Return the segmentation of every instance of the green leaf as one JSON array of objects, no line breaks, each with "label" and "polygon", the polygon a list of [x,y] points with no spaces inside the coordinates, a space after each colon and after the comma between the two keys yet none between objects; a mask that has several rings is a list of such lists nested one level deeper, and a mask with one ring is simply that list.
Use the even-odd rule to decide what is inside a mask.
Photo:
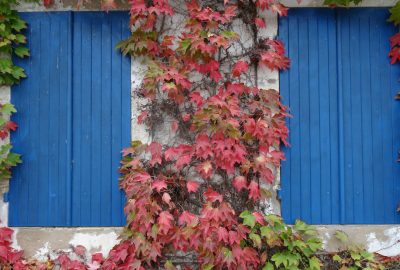
[{"label": "green leaf", "polygon": [[294,227],[294,229],[305,234],[310,235],[316,235],[317,233],[317,232],[314,226],[309,225],[302,221],[298,220],[296,220]]},{"label": "green leaf", "polygon": [[275,264],[278,268],[281,265],[287,266],[287,261],[285,255],[282,253],[275,253],[271,258],[272,261],[276,263]]},{"label": "green leaf", "polygon": [[15,18],[17,19],[14,19],[11,25],[12,28],[18,32],[19,32],[24,29],[26,28],[26,22],[19,18]]},{"label": "green leaf", "polygon": [[20,44],[25,44],[26,42],[26,38],[25,36],[21,34],[17,34],[16,36],[15,34],[15,41]]},{"label": "green leaf", "polygon": [[263,270],[274,270],[275,269],[273,265],[274,264],[272,264],[269,262],[267,262],[262,269]]},{"label": "green leaf", "polygon": [[13,113],[17,112],[17,111],[14,106],[15,105],[9,104],[11,103],[6,103],[1,106],[0,111],[1,113],[7,115],[11,115]]},{"label": "green leaf", "polygon": [[400,1],[398,1],[395,6],[389,9],[390,14],[391,14],[388,20],[389,22],[393,22],[396,26],[399,24],[400,24]]},{"label": "green leaf", "polygon": [[14,153],[10,152],[7,157],[7,163],[11,166],[15,166],[19,163],[21,163],[21,158],[20,160],[21,155],[19,154]]},{"label": "green leaf", "polygon": [[351,258],[354,260],[360,260],[361,259],[361,255],[357,252],[350,252]]},{"label": "green leaf", "polygon": [[260,229],[261,235],[262,237],[266,237],[268,239],[275,235],[274,231],[269,227],[267,226],[262,226]]},{"label": "green leaf", "polygon": [[0,58],[0,72],[3,73],[11,73],[12,71],[12,63],[11,59],[7,58]]},{"label": "green leaf", "polygon": [[244,219],[243,220],[243,224],[249,226],[251,228],[253,228],[255,225],[256,219],[253,214],[246,210],[240,214],[240,218]]},{"label": "green leaf", "polygon": [[233,31],[225,31],[221,32],[222,36],[226,37],[227,38],[237,38],[238,36],[239,35],[235,32]]},{"label": "green leaf", "polygon": [[175,270],[176,268],[171,261],[172,260],[167,260],[165,264],[164,265],[165,269],[170,270]]},{"label": "green leaf", "polygon": [[361,3],[362,0],[325,0],[324,3],[324,5],[335,6],[349,6],[350,4],[354,4],[356,5],[360,3]]},{"label": "green leaf", "polygon": [[254,246],[259,247],[257,248],[261,248],[261,240],[260,235],[259,235],[255,233],[250,233],[249,237],[253,242]]},{"label": "green leaf", "polygon": [[339,230],[335,232],[334,236],[343,243],[347,243],[348,241],[348,235],[344,232]]},{"label": "green leaf", "polygon": [[320,238],[314,237],[308,238],[306,242],[310,249],[314,252],[315,252],[320,249],[322,248],[322,242]]},{"label": "green leaf", "polygon": [[321,266],[321,264],[320,260],[316,257],[315,256],[310,259],[309,258],[309,262],[310,270],[320,270]]},{"label": "green leaf", "polygon": [[205,264],[207,265],[203,265],[201,269],[204,270],[209,270],[213,269],[214,265],[212,264]]},{"label": "green leaf", "polygon": [[266,216],[267,221],[270,221],[274,223],[281,223],[282,221],[281,217],[280,217],[276,215],[270,214]]},{"label": "green leaf", "polygon": [[374,259],[374,255],[373,254],[369,252],[364,250],[364,251],[361,252],[361,256],[365,259],[369,261],[372,261]]},{"label": "green leaf", "polygon": [[191,39],[183,39],[180,43],[180,51],[183,51],[181,52],[186,53],[190,46],[192,41]]},{"label": "green leaf", "polygon": [[338,255],[337,254],[333,256],[332,259],[337,262],[341,262],[342,260],[342,258]]},{"label": "green leaf", "polygon": [[272,261],[274,261],[276,266],[278,267],[281,265],[285,266],[286,268],[298,265],[301,258],[299,254],[288,252],[290,251],[284,251],[286,252],[282,252],[274,254],[271,258]]},{"label": "green leaf", "polygon": [[14,50],[14,52],[18,57],[23,58],[23,57],[31,55],[29,53],[29,49],[25,47],[16,47]]},{"label": "green leaf", "polygon": [[20,80],[21,78],[25,78],[26,76],[23,68],[16,66],[14,66],[12,70],[12,75],[15,79]]}]

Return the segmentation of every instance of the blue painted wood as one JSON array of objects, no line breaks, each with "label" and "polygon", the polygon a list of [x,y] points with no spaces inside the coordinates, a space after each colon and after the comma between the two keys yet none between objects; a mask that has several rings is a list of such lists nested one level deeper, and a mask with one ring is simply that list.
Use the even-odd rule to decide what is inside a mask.
[{"label": "blue painted wood", "polygon": [[285,149],[288,160],[282,163],[281,177],[282,185],[282,215],[286,221],[291,222],[298,218],[314,224],[382,224],[400,223],[400,215],[396,213],[396,206],[400,197],[400,166],[396,161],[400,138],[400,121],[399,114],[400,104],[393,99],[399,87],[398,77],[400,73],[400,67],[390,65],[387,56],[389,49],[388,38],[396,32],[395,28],[385,22],[388,15],[387,9],[358,8],[356,9],[291,9],[287,18],[281,18],[279,24],[279,36],[287,45],[289,57],[292,61],[290,70],[281,73],[280,88],[284,103],[290,106],[293,117],[288,120],[291,148]]},{"label": "blue painted wood", "polygon": [[389,15],[387,9],[356,9],[351,11],[342,9],[338,14],[338,24],[343,31],[339,33],[342,41],[340,45],[344,53],[339,56],[341,59],[339,69],[342,73],[343,96],[344,142],[343,149],[344,154],[345,212],[343,223],[400,223],[400,215],[396,213],[396,209],[400,194],[395,187],[399,187],[400,166],[396,161],[396,154],[399,148],[394,146],[394,142],[400,139],[399,132],[400,122],[393,122],[393,114],[399,113],[400,104],[393,99],[399,88],[398,77],[400,73],[400,67],[390,65],[387,56],[389,49],[388,38],[398,30],[386,21]]},{"label": "blue painted wood", "polygon": [[337,208],[338,192],[335,184],[338,178],[337,171],[332,168],[337,166],[338,152],[338,139],[337,132],[338,126],[337,109],[337,82],[335,14],[335,10],[327,9],[303,9],[299,10],[291,10],[292,14],[279,22],[279,36],[287,45],[289,55],[291,59],[291,69],[280,74],[280,89],[284,103],[290,107],[290,113],[294,116],[288,120],[291,147],[285,150],[287,157],[287,161],[283,162],[281,172],[282,188],[281,192],[282,202],[282,215],[287,221],[292,222],[297,218],[301,218],[311,223],[319,223],[323,220],[328,223],[338,223],[338,213],[334,211],[323,211],[326,209]]},{"label": "blue painted wood", "polygon": [[69,88],[71,59],[70,58],[71,48],[68,43],[71,39],[70,25],[71,21],[71,12],[54,12],[50,13],[22,13],[22,17],[30,24],[27,36],[32,56],[24,60],[15,59],[17,63],[25,68],[28,79],[13,87],[11,99],[18,111],[12,118],[18,123],[20,128],[12,134],[11,140],[14,146],[14,151],[22,154],[23,163],[14,170],[10,185],[10,206],[9,225],[14,226],[30,226],[49,225],[60,226],[67,225],[67,210],[70,204],[70,199],[66,192],[69,181],[68,174],[70,163],[68,159],[68,152],[71,142],[67,128],[68,124],[68,112],[67,101],[71,93]]},{"label": "blue painted wood", "polygon": [[74,13],[73,54],[74,69],[73,74],[74,89],[73,102],[73,128],[74,132],[73,149],[74,156],[72,186],[72,226],[109,226],[125,224],[123,212],[124,197],[118,186],[118,179],[119,175],[117,171],[121,157],[120,152],[124,146],[128,145],[130,140],[130,59],[122,56],[115,48],[117,42],[127,37],[129,33],[128,23],[129,19],[128,13],[120,12],[101,13],[97,12]]},{"label": "blue painted wood", "polygon": [[111,12],[107,14],[98,12],[57,12],[43,13],[22,13],[23,18],[29,23],[28,39],[32,57],[25,60],[17,60],[17,63],[26,69],[28,78],[12,88],[12,101],[16,106],[18,111],[13,118],[21,127],[11,136],[15,151],[22,154],[24,163],[15,169],[10,188],[10,217],[9,222],[11,226],[119,226],[125,224],[123,212],[124,197],[118,186],[118,169],[122,148],[130,143],[130,59],[122,56],[115,48],[116,43],[129,35],[128,21],[129,15],[125,12]]}]

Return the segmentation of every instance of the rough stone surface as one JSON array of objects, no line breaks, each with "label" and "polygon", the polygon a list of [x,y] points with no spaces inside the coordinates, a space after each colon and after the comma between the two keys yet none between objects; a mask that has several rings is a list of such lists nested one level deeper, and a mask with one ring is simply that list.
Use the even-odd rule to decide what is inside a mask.
[{"label": "rough stone surface", "polygon": [[359,245],[365,247],[371,252],[375,252],[387,256],[395,256],[400,254],[400,225],[341,225],[319,225],[318,229],[324,242],[324,248],[328,251],[335,251],[345,247],[333,235],[338,230],[345,232],[349,237],[350,243]]},{"label": "rough stone surface", "polygon": [[[14,239],[14,247],[18,249],[24,249],[26,257],[34,256],[35,258],[44,260],[48,256],[52,257],[57,255],[54,250],[70,251],[72,246],[82,245],[90,252],[101,252],[106,256],[112,247],[119,241],[118,236],[123,228],[14,228],[16,231]],[[325,250],[333,252],[345,248],[343,244],[334,237],[334,233],[339,229],[349,235],[350,244],[359,245],[365,247],[371,252],[375,252],[387,256],[393,256],[400,255],[400,225],[365,225],[361,226],[355,225],[319,225],[318,230],[323,241]]]},{"label": "rough stone surface", "polygon": [[[47,8],[41,3],[43,2],[37,3],[22,3],[15,8],[19,11],[25,12],[38,11],[68,11],[72,10],[79,11],[98,11],[102,10],[101,1],[89,1],[83,0],[85,1],[73,0],[54,0],[52,5]],[[116,0],[118,10],[129,10],[128,0]],[[79,2],[82,2],[82,5],[79,5]]]},{"label": "rough stone surface", "polygon": [[[3,194],[7,192],[8,192],[9,185],[9,181],[7,180],[0,180],[0,226],[4,226],[8,224],[8,203],[4,202],[3,199]],[[0,104],[2,104],[9,103],[11,98],[10,93],[10,87],[6,86],[2,86],[1,88],[0,86]],[[7,139],[3,141],[1,140],[0,142],[0,146],[9,143],[9,138],[7,138]]]},{"label": "rough stone surface", "polygon": [[119,228],[114,228],[15,228],[13,247],[17,249],[24,249],[26,257],[34,257],[40,260],[46,260],[47,256],[52,257],[57,256],[54,250],[70,251],[72,247],[80,245],[85,247],[89,253],[101,252],[105,256],[107,256],[112,247],[119,242],[118,236],[119,236],[123,228]]}]

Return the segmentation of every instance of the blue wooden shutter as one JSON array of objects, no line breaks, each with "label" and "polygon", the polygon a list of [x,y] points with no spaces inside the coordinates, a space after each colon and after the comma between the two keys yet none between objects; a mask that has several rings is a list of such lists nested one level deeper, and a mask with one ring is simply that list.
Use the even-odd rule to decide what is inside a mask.
[{"label": "blue wooden shutter", "polygon": [[9,225],[14,226],[115,226],[124,224],[123,207],[124,197],[118,186],[118,169],[122,148],[130,143],[130,59],[122,56],[115,48],[116,43],[129,35],[127,12],[112,12],[108,14],[97,12],[22,13],[29,26],[28,38],[32,56],[25,60],[17,60],[19,65],[26,69],[28,78],[12,89],[12,101],[18,110],[14,119],[21,127],[11,136],[15,151],[22,154],[23,164],[15,169],[10,185],[10,214]]},{"label": "blue wooden shutter", "polygon": [[73,145],[72,209],[72,226],[100,226],[124,225],[123,207],[124,197],[118,186],[118,169],[121,158],[121,150],[130,144],[130,102],[130,57],[121,57],[121,53],[115,49],[116,44],[129,35],[129,18],[128,13],[116,12],[107,13],[93,12],[74,13],[73,56],[74,67],[73,76],[73,132],[74,136]]},{"label": "blue wooden shutter", "polygon": [[69,120],[71,89],[71,31],[70,27],[71,19],[71,13],[67,12],[59,13],[23,13],[22,17],[30,24],[27,36],[32,56],[25,60],[16,60],[17,64],[23,66],[29,79],[23,80],[21,84],[13,87],[11,100],[18,110],[14,117],[19,126],[18,130],[12,134],[11,140],[14,146],[14,151],[22,154],[23,164],[14,169],[10,185],[9,199],[10,203],[9,226],[30,226],[49,225],[60,226],[68,224],[68,214],[70,210],[70,199],[68,189],[70,184],[71,132],[69,125]]},{"label": "blue wooden shutter", "polygon": [[400,148],[400,104],[393,99],[399,88],[400,67],[391,66],[387,57],[389,46],[388,38],[396,32],[395,28],[386,22],[388,14],[386,9],[357,8],[329,10],[325,9],[291,9],[288,18],[279,19],[279,36],[287,44],[289,57],[292,59],[291,70],[281,73],[280,88],[284,103],[290,107],[293,118],[288,120],[291,148],[286,149],[287,161],[282,163],[281,179],[282,183],[282,215],[289,223],[298,218],[314,224],[333,224],[338,223],[353,224],[400,223],[400,216],[396,211],[397,204],[400,199],[400,165],[396,163],[397,152]]}]

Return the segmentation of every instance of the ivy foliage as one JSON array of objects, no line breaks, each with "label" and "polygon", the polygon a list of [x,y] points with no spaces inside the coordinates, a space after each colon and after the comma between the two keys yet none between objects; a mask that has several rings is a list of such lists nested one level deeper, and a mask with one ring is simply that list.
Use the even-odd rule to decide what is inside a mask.
[{"label": "ivy foliage", "polygon": [[22,78],[26,77],[24,69],[14,64],[13,60],[13,56],[19,57],[21,58],[29,56],[29,51],[26,45],[26,37],[22,32],[27,26],[26,22],[20,18],[19,14],[12,7],[18,4],[17,0],[0,0],[0,85],[12,85],[19,82]]},{"label": "ivy foliage", "polygon": [[395,6],[389,9],[390,14],[391,14],[388,20],[388,21],[394,23],[392,24],[396,25],[396,26],[400,24],[400,1],[398,1]]},{"label": "ivy foliage", "polygon": [[[22,19],[14,8],[19,4],[19,0],[0,0],[0,86],[11,86],[20,82],[21,79],[26,77],[26,75],[23,68],[15,65],[13,59],[16,57],[23,58],[29,56],[29,51],[26,45],[27,41],[23,32],[27,27],[26,22]],[[11,168],[22,162],[19,154],[10,152],[12,145],[6,141],[9,136],[9,131],[15,131],[17,127],[16,123],[10,121],[11,115],[17,111],[12,104],[6,103],[4,104],[0,104],[0,139],[1,143],[0,150],[0,180],[8,180],[11,176]],[[26,2],[38,2],[35,0],[26,0]]]},{"label": "ivy foliage", "polygon": [[[0,146],[0,180],[6,180],[11,178],[11,168],[16,166],[21,162],[20,155],[15,153],[10,152],[12,145],[9,143],[5,143]],[[17,112],[12,104],[7,103],[0,106],[0,139],[5,140],[9,135],[9,131],[15,131],[17,127],[16,123],[9,120],[12,113]]]}]

